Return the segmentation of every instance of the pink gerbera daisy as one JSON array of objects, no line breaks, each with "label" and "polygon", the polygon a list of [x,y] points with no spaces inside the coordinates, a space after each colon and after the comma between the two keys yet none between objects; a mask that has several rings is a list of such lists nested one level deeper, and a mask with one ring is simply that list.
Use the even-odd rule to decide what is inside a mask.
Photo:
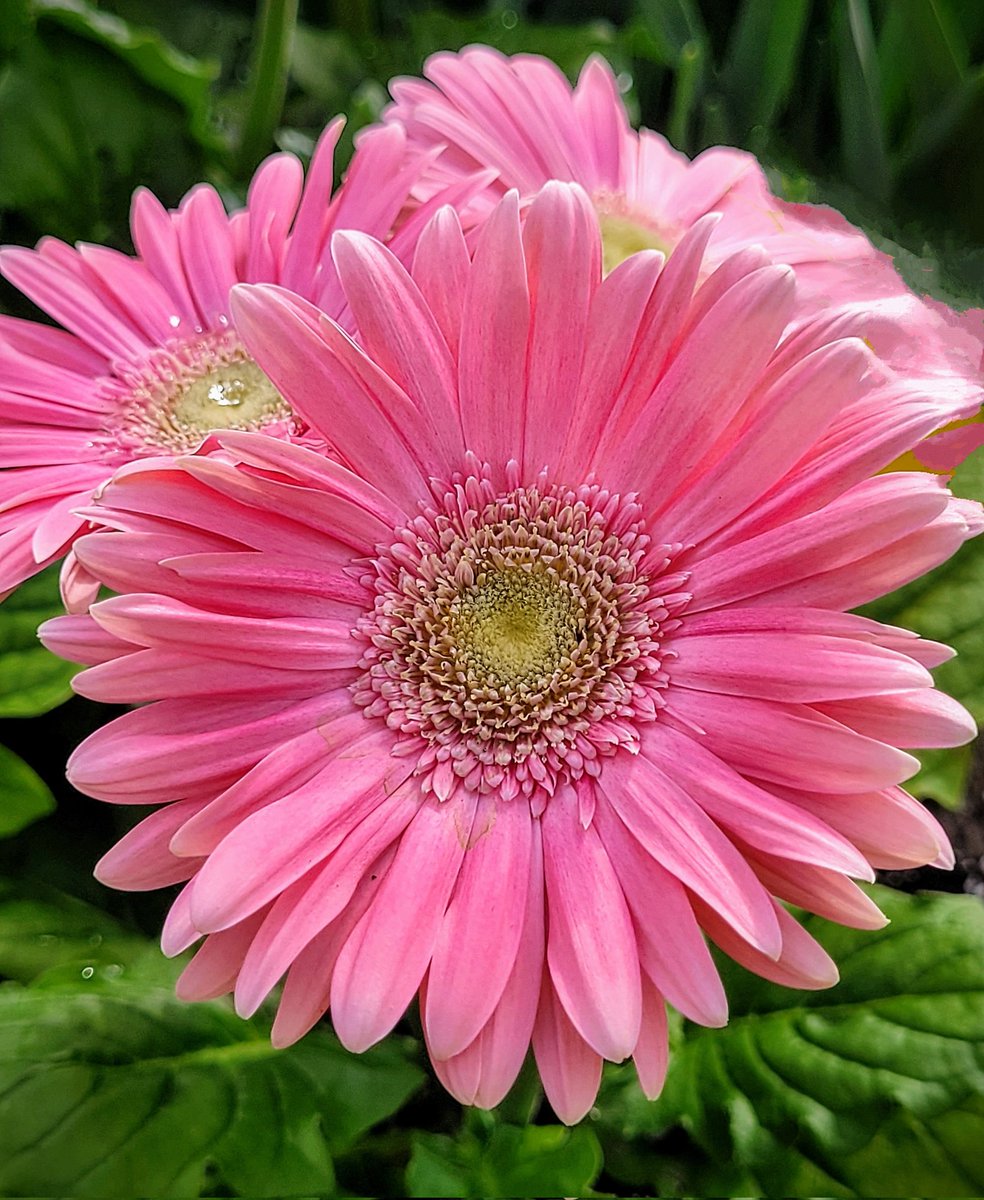
[{"label": "pink gerbera daisy", "polygon": [[[400,127],[368,133],[342,187],[332,199],[333,156],[343,121],[328,126],[313,156],[306,184],[300,162],[289,154],[276,154],[260,166],[251,184],[246,208],[228,216],[214,188],[200,184],[170,213],[145,189],[135,193],[131,219],[136,258],[96,245],[69,246],[49,237],[34,250],[9,246],[0,253],[0,271],[65,329],[2,316],[0,325],[0,597],[66,552],[86,522],[76,512],[118,467],[140,457],[195,451],[213,428],[261,429],[272,436],[304,439],[307,427],[246,351],[229,318],[229,290],[240,281],[270,281],[290,288],[340,318],[345,304],[326,245],[333,229],[352,228],[387,237],[427,156],[408,151]],[[62,580],[67,602],[83,607],[91,592],[70,554]],[[400,231],[396,248],[406,252],[427,215],[424,211]],[[468,184],[448,194],[453,201],[468,196]]]},{"label": "pink gerbera daisy", "polygon": [[865,929],[883,918],[848,876],[871,878],[871,867],[953,861],[938,825],[898,786],[918,765],[900,746],[961,744],[974,730],[963,708],[934,690],[928,669],[948,657],[947,648],[845,612],[934,566],[982,527],[979,506],[953,499],[935,476],[874,473],[948,414],[941,398],[888,378],[844,318],[796,326],[793,271],[737,255],[711,272],[702,256],[715,222],[699,221],[670,258],[642,251],[603,278],[597,213],[579,186],[550,183],[521,214],[514,192],[497,205],[469,251],[457,216],[444,208],[423,231],[411,274],[373,238],[337,233],[332,251],[360,345],[314,307],[276,287],[236,288],[233,308],[247,348],[294,410],[333,443],[339,461],[257,433],[219,433],[223,454],[144,461],[122,469],[89,514],[108,528],[78,541],[81,563],[118,595],[45,627],[47,645],[90,666],[75,682],[92,699],[144,705],[96,732],[72,756],[69,776],[81,791],[111,802],[162,805],[101,860],[98,877],[119,888],[152,888],[187,880],[164,929],[167,954],[206,938],[179,980],[180,995],[197,1000],[233,990],[240,1013],[252,1014],[286,973],[272,1038],[287,1045],[330,1010],[341,1042],[359,1052],[387,1034],[418,991],[427,1046],[441,1080],[461,1101],[492,1107],[506,1094],[531,1043],[549,1100],[562,1120],[574,1122],[593,1104],[603,1060],[633,1057],[645,1092],[659,1092],[667,1055],[665,1000],[704,1025],[724,1024],[727,1003],[703,934],[752,970],[783,984],[816,989],[834,983],[837,968],[776,898]]},{"label": "pink gerbera daisy", "polygon": [[[430,56],[423,70],[430,81],[401,77],[390,84],[395,101],[384,113],[384,120],[405,126],[412,146],[442,151],[414,189],[421,198],[480,167],[494,168],[499,176],[468,205],[464,219],[479,219],[507,189],[516,188],[528,198],[550,179],[578,181],[588,192],[600,216],[607,269],[643,247],[670,253],[696,221],[713,210],[723,217],[710,239],[706,261],[708,269],[749,244],[761,244],[773,259],[796,266],[801,311],[851,312],[859,318],[856,330],[885,362],[906,376],[943,389],[961,402],[959,416],[971,416],[982,404],[981,358],[984,347],[982,312],[963,322],[943,306],[925,302],[906,288],[888,256],[876,250],[862,233],[831,208],[786,202],[771,194],[765,175],[753,155],[723,146],[707,150],[691,161],[653,131],[631,129],[611,69],[599,56],[588,59],[573,90],[555,63],[533,55],[506,57],[488,47],[471,47],[460,53],[443,52]],[[951,470],[962,444],[937,446],[932,468],[942,451]]]}]

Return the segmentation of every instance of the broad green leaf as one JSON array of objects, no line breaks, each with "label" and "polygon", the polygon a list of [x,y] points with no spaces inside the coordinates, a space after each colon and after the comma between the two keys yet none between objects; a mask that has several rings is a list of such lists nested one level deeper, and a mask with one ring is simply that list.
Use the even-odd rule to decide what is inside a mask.
[{"label": "broad green leaf", "polygon": [[904,141],[894,156],[895,170],[899,172],[923,166],[937,154],[952,154],[962,123],[974,120],[984,106],[984,69],[979,68],[965,76],[951,88],[941,93],[936,104],[910,125]]},{"label": "broad green leaf", "polygon": [[31,767],[6,747],[0,745],[0,838],[12,836],[30,824],[53,811],[55,807],[55,801],[49,789]]},{"label": "broad green leaf", "polygon": [[53,655],[37,642],[37,628],[42,622],[62,612],[57,586],[57,566],[23,583],[0,607],[0,717],[34,716],[47,711],[61,703],[71,695],[69,681],[78,668]]},{"label": "broad green leaf", "polygon": [[413,1151],[407,1171],[408,1195],[415,1197],[543,1196],[584,1194],[599,1174],[603,1161],[597,1137],[586,1125],[570,1129],[560,1126],[526,1126],[497,1125],[486,1141],[467,1130],[456,1139],[438,1134],[416,1133],[413,1138]]},{"label": "broad green leaf", "polygon": [[833,990],[802,993],[773,986],[727,962],[723,969],[733,1012],[730,1025],[717,1031],[691,1028],[673,1057],[663,1097],[649,1108],[626,1092],[637,1127],[658,1134],[679,1122],[717,1165],[732,1165],[758,1182],[762,1195],[910,1195],[933,1196],[979,1195],[984,1183],[984,1158],[979,1151],[984,1120],[984,909],[977,898],[935,895],[914,897],[877,887],[872,894],[893,922],[880,932],[857,932],[808,917],[804,922],[840,965],[842,980]]},{"label": "broad green leaf", "polygon": [[178,100],[187,110],[192,128],[199,133],[204,133],[210,86],[218,74],[218,63],[198,60],[182,53],[164,41],[155,30],[133,27],[115,15],[101,10],[83,0],[32,0],[39,19],[59,25],[110,50],[117,55],[140,77],[155,89]]},{"label": "broad green leaf", "polygon": [[709,46],[707,34],[698,4],[691,0],[639,0],[636,8],[637,14],[660,49],[663,60],[669,65],[677,65],[686,50],[704,60],[708,58]]},{"label": "broad green leaf", "polygon": [[86,986],[0,990],[0,1193],[18,1195],[177,1197],[222,1194],[278,1196],[333,1190],[333,1169],[329,1151],[395,1111],[418,1086],[423,1075],[394,1041],[354,1059],[326,1032],[316,1031],[287,1051],[275,1051],[258,1023],[241,1021],[225,1003],[184,1005],[164,990],[120,979],[107,981],[94,975]]},{"label": "broad green leaf", "polygon": [[736,127],[742,134],[754,126],[771,123],[786,101],[799,69],[802,43],[811,7],[810,0],[791,0],[778,4],[773,0],[745,0],[732,27],[723,75],[723,82],[736,115]]},{"label": "broad green leaf", "polygon": [[159,959],[161,954],[149,941],[125,929],[109,915],[84,902],[52,888],[15,886],[12,882],[0,880],[0,977],[26,983],[42,975],[54,981],[55,973],[60,973],[62,978],[81,979],[83,971],[106,973],[109,979],[119,975],[150,950]]},{"label": "broad green leaf", "polygon": [[953,494],[961,498],[979,501],[984,501],[984,448],[980,448],[969,456],[956,468],[950,481],[950,489]]},{"label": "broad green leaf", "polygon": [[837,58],[838,107],[841,131],[841,152],[844,171],[851,183],[876,201],[885,202],[889,198],[891,183],[881,117],[879,70],[867,0],[844,0],[832,9],[832,29]]},{"label": "broad green leaf", "polygon": [[898,0],[886,7],[878,38],[878,57],[881,80],[881,94],[883,118],[887,126],[899,120],[907,107],[918,115],[934,112],[944,102],[947,95],[960,87],[970,60],[970,52],[964,32],[945,0]]},{"label": "broad green leaf", "polygon": [[0,208],[17,212],[21,239],[48,233],[72,242],[81,238],[127,245],[125,216],[134,185],[153,178],[157,190],[172,202],[204,173],[199,119],[175,96],[148,81],[149,43],[124,55],[118,43],[94,35],[69,14],[39,15],[34,35],[23,40],[0,74]]}]

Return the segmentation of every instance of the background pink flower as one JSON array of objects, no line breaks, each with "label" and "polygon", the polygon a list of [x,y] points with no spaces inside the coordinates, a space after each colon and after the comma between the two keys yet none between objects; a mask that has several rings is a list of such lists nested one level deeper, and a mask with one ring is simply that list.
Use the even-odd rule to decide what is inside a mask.
[{"label": "background pink flower", "polygon": [[[0,315],[0,596],[65,553],[86,522],[75,513],[120,465],[142,457],[194,451],[215,428],[263,429],[269,435],[291,439],[306,437],[306,426],[249,355],[230,320],[229,291],[239,281],[269,281],[283,284],[344,321],[345,303],[327,247],[332,230],[351,227],[387,238],[426,157],[408,150],[399,126],[366,135],[342,186],[332,197],[333,158],[343,121],[327,127],[314,154],[306,182],[300,162],[290,154],[273,155],[255,172],[245,208],[228,216],[216,191],[205,184],[192,189],[175,212],[168,212],[148,190],[134,194],[131,222],[136,258],[96,244],[73,248],[48,237],[34,250],[9,246],[0,253],[0,271],[64,329]],[[83,608],[92,591],[70,555],[62,580],[67,602]],[[424,210],[403,225],[393,244],[398,252],[408,253],[428,213]],[[446,199],[460,199],[477,185],[451,188]]]},{"label": "background pink flower", "polygon": [[[390,84],[395,103],[383,112],[386,122],[405,126],[412,146],[442,151],[414,188],[420,199],[481,167],[495,168],[499,176],[466,208],[465,221],[479,218],[511,187],[527,198],[550,179],[577,181],[587,190],[600,216],[607,269],[642,247],[671,253],[694,223],[709,212],[721,212],[722,219],[708,242],[707,269],[740,250],[761,245],[772,259],[795,265],[802,311],[856,316],[855,332],[889,365],[910,380],[938,387],[960,402],[960,416],[973,416],[983,400],[981,363],[984,333],[980,312],[961,322],[946,307],[915,296],[897,274],[889,257],[874,248],[865,235],[830,207],[785,202],[772,194],[759,162],[747,152],[725,147],[710,148],[691,161],[655,132],[631,129],[610,67],[598,56],[588,59],[573,90],[556,64],[528,53],[509,58],[486,46],[431,55],[423,68],[428,80],[401,77]],[[945,465],[951,470],[957,460],[949,453]],[[926,465],[938,470],[939,453]]]},{"label": "background pink flower", "polygon": [[162,804],[100,862],[102,881],[133,890],[187,881],[163,931],[168,954],[206,938],[178,984],[189,1000],[234,991],[239,1012],[252,1014],[286,973],[273,1038],[281,1046],[301,1037],[329,1008],[342,1043],[359,1052],[386,1035],[418,992],[429,1052],[442,1082],[463,1102],[494,1106],[511,1086],[531,1041],[548,1098],[563,1121],[577,1121],[594,1101],[603,1059],[634,1058],[646,1094],[659,1092],[667,1060],[665,1000],[704,1025],[726,1021],[726,998],[702,934],[752,970],[789,986],[828,987],[837,967],[777,900],[865,929],[883,918],[849,877],[871,878],[871,867],[951,861],[939,826],[898,786],[918,765],[904,747],[960,744],[974,732],[966,712],[931,686],[946,648],[845,612],[941,562],[982,526],[980,506],[955,499],[928,474],[874,474],[961,405],[887,374],[851,330],[850,314],[797,322],[794,272],[741,253],[711,268],[703,255],[715,223],[698,221],[669,258],[644,250],[603,276],[597,211],[578,185],[549,184],[521,215],[515,193],[497,205],[469,251],[456,214],[444,208],[423,231],[410,273],[375,239],[338,233],[332,250],[359,344],[311,304],[272,286],[235,289],[236,324],[251,354],[297,414],[333,443],[339,462],[259,433],[218,433],[224,455],[144,460],[122,468],[89,514],[108,528],[78,541],[80,562],[118,595],[44,628],[49,646],[89,665],[75,686],[95,700],[144,705],[96,732],[73,754],[69,776],[81,791],[114,803]]}]

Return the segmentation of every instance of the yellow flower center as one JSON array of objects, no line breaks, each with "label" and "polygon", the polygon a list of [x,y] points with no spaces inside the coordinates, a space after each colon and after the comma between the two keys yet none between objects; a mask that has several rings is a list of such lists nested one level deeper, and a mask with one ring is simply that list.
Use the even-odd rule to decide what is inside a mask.
[{"label": "yellow flower center", "polygon": [[657,250],[669,256],[673,248],[672,243],[659,236],[656,231],[626,217],[600,212],[599,217],[602,239],[603,267],[606,275],[635,253],[648,249]]},{"label": "yellow flower center", "polygon": [[452,632],[463,664],[485,677],[487,682],[517,684],[550,675],[568,659],[578,644],[583,619],[572,591],[558,580],[532,569],[512,568],[488,573],[461,596],[451,617]]},{"label": "yellow flower center", "polygon": [[103,440],[109,453],[133,458],[164,453],[181,454],[195,451],[212,430],[266,430],[282,436],[296,426],[291,409],[261,368],[250,358],[232,330],[205,332],[194,338],[176,341],[150,351],[143,361],[116,364],[112,376],[103,377],[103,395],[115,403]]},{"label": "yellow flower center", "polygon": [[186,388],[173,397],[167,413],[161,416],[176,434],[202,435],[213,429],[255,428],[271,420],[289,416],[287,405],[264,372],[251,360],[243,359],[237,362],[218,366],[190,382]]}]

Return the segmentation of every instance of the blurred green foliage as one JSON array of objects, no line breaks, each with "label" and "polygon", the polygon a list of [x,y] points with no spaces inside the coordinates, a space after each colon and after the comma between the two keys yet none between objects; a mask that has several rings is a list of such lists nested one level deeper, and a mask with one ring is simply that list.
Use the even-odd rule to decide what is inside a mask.
[{"label": "blurred green foliage", "polygon": [[[221,1001],[189,1009],[169,997],[174,973],[150,941],[171,896],[110,896],[89,879],[92,864],[132,818],[74,795],[51,818],[52,792],[66,801],[65,755],[106,713],[77,700],[42,718],[67,697],[70,669],[36,645],[35,625],[59,609],[53,577],[27,584],[4,607],[0,629],[0,761],[0,979],[0,1195],[441,1195],[884,1195],[889,1188],[952,1196],[981,1185],[984,916],[970,899],[881,896],[894,921],[882,935],[809,924],[844,966],[844,983],[819,998],[784,992],[725,965],[737,1018],[728,1031],[681,1030],[665,1098],[649,1106],[626,1067],[610,1071],[596,1111],[573,1133],[556,1126],[529,1070],[496,1115],[463,1113],[424,1072],[419,1038],[401,1037],[362,1059],[346,1055],[323,1029],[284,1055],[269,1050],[267,1012],[244,1024]],[[303,0],[295,28],[292,0],[106,0],[4,0],[0,10],[0,241],[30,244],[48,234],[129,248],[128,209],[133,188],[148,185],[170,206],[203,177],[239,204],[257,161],[278,146],[305,156],[328,118],[348,115],[341,170],[355,130],[379,116],[391,75],[418,73],[428,53],[474,42],[549,55],[572,77],[592,51],[611,59],[633,116],[691,154],[719,141],[755,151],[787,197],[833,203],[895,253],[909,276],[942,296],[984,302],[984,4],[973,0],[605,0],[588,11],[576,0],[424,4],[421,0]],[[957,561],[880,604],[878,614],[966,650],[940,678],[984,720],[984,687],[976,672],[984,645],[984,551],[968,548]],[[927,756],[923,791],[957,802],[969,754]],[[36,316],[12,288],[2,287],[0,308]],[[966,479],[967,495],[982,495],[980,480]]]},{"label": "blurred green foliage", "polygon": [[377,116],[386,99],[385,80],[399,73],[418,73],[428,53],[482,41],[506,51],[548,54],[572,76],[590,52],[603,52],[614,63],[635,116],[691,154],[719,142],[747,147],[776,169],[795,198],[824,198],[920,253],[927,239],[941,251],[956,288],[972,297],[984,280],[984,209],[978,201],[984,184],[984,8],[975,0],[613,0],[586,8],[569,0],[429,4],[418,0],[332,0],[304,3],[292,39],[288,27],[297,0],[267,0],[262,6],[275,41],[279,21],[285,35],[262,63],[252,63],[254,10],[249,0],[103,0],[7,0],[0,19],[0,208],[5,240],[29,241],[51,231],[68,239],[94,238],[125,246],[128,197],[137,184],[152,186],[170,204],[203,176],[240,198],[257,160],[276,145],[304,152],[329,118],[343,111],[350,119],[349,133]]}]

